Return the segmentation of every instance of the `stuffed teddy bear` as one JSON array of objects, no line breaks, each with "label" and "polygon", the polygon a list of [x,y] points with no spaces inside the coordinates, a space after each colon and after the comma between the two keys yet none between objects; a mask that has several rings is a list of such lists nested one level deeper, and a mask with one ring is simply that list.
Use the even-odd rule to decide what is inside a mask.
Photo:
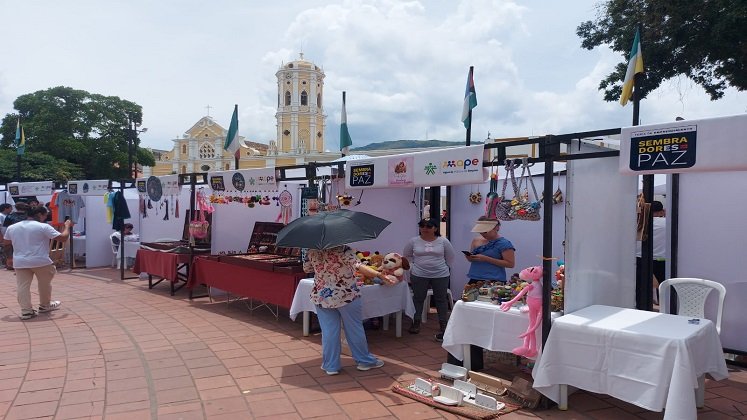
[{"label": "stuffed teddy bear", "polygon": [[369,265],[373,267],[377,270],[380,270],[384,261],[384,256],[382,255],[377,251],[375,251],[374,254],[369,256]]},{"label": "stuffed teddy bear", "polygon": [[542,283],[543,271],[541,266],[533,266],[522,270],[519,274],[520,279],[529,283],[511,300],[500,305],[500,309],[505,312],[509,310],[511,306],[522,298],[526,293],[526,299],[529,310],[529,325],[525,333],[521,334],[518,338],[523,338],[523,345],[512,350],[512,353],[529,358],[534,358],[538,354],[535,331],[538,329],[542,321]]},{"label": "stuffed teddy bear", "polygon": [[404,257],[397,253],[389,253],[384,256],[380,271],[381,275],[378,277],[386,284],[392,285],[396,284],[402,280],[405,271],[410,269],[409,261]]}]

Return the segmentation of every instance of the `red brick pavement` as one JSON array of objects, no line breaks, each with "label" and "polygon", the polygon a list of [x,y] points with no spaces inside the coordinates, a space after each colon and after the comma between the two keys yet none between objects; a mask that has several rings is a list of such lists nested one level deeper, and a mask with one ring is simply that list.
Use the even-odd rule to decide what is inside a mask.
[{"label": "red brick pavement", "polygon": [[[0,414],[4,419],[221,419],[270,418],[274,420],[322,417],[326,420],[376,418],[429,419],[456,417],[390,392],[392,384],[422,376],[434,376],[446,354],[432,338],[436,322],[429,322],[421,334],[397,339],[392,331],[369,331],[370,349],[387,363],[382,369],[358,372],[350,358],[344,358],[343,374],[329,377],[320,370],[320,336],[302,337],[300,320],[292,323],[282,309],[277,320],[264,309],[249,313],[242,303],[209,302],[206,298],[189,301],[184,290],[169,297],[167,284],[148,291],[147,281],[135,280],[118,281],[118,272],[106,268],[59,273],[54,281],[54,298],[64,301],[61,310],[25,322],[19,320],[13,272],[0,272]],[[611,398],[579,391],[570,398],[571,410],[523,410],[507,414],[501,419],[657,419],[663,416]],[[701,419],[747,418],[747,371],[735,370],[728,381],[707,383],[706,407],[698,412]],[[502,371],[506,366],[489,367]]]}]

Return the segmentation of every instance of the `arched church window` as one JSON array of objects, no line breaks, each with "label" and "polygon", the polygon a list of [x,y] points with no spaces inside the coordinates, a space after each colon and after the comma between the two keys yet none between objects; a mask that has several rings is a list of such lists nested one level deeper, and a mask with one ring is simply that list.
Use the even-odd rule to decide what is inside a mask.
[{"label": "arched church window", "polygon": [[187,173],[186,165],[183,165],[181,168],[181,173],[183,174]]},{"label": "arched church window", "polygon": [[206,142],[200,147],[199,152],[199,158],[202,159],[211,159],[215,157],[215,150],[212,144]]},{"label": "arched church window", "polygon": [[321,108],[322,106],[321,98],[321,94],[317,94],[317,107]]},{"label": "arched church window", "polygon": [[181,153],[186,156],[187,154],[187,145],[185,144],[184,143],[181,147]]},{"label": "arched church window", "polygon": [[307,91],[302,91],[301,96],[301,105],[303,106],[307,106],[308,104],[308,96],[306,92]]},{"label": "arched church window", "polygon": [[285,104],[286,106],[290,106],[291,104],[291,93],[288,91],[286,91],[285,96]]}]

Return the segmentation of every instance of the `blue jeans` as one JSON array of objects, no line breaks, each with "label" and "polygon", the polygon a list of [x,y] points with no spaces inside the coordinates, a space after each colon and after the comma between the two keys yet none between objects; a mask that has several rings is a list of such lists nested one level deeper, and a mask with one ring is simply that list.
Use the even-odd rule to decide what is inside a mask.
[{"label": "blue jeans", "polygon": [[342,322],[348,344],[351,350],[353,358],[357,364],[371,366],[378,362],[377,358],[369,352],[365,333],[362,323],[362,306],[361,299],[356,299],[346,305],[338,308],[323,308],[317,304],[317,315],[322,332],[322,369],[329,372],[336,372],[341,370],[341,362],[340,357],[342,348],[340,334]]}]

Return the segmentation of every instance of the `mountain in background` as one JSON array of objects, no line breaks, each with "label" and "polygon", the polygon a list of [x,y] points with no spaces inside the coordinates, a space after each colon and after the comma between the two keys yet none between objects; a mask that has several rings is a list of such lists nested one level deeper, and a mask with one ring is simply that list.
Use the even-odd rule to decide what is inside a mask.
[{"label": "mountain in background", "polygon": [[[464,146],[464,142],[460,142],[437,140],[398,140],[394,141],[388,141],[373,143],[360,147],[351,148],[351,151],[360,151],[383,150],[396,149],[417,148],[440,147],[451,147]],[[477,141],[473,141],[470,143],[474,145],[479,144],[483,144],[483,142]]]}]

